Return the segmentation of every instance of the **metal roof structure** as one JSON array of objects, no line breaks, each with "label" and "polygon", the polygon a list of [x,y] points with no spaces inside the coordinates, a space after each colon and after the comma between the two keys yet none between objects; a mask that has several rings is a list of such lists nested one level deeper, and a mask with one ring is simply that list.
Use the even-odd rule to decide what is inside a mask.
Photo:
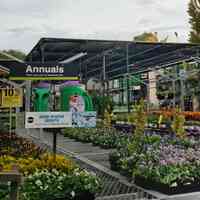
[{"label": "metal roof structure", "polygon": [[36,62],[61,62],[66,59],[69,60],[74,58],[73,65],[75,62],[80,73],[84,79],[88,79],[91,77],[95,77],[99,79],[113,79],[128,73],[140,73],[149,71],[155,68],[165,67],[173,63],[181,62],[199,56],[200,48],[200,44],[178,43],[151,43],[127,41],[98,40],[78,39],[47,38],[41,38],[39,41],[27,56],[25,61]]}]

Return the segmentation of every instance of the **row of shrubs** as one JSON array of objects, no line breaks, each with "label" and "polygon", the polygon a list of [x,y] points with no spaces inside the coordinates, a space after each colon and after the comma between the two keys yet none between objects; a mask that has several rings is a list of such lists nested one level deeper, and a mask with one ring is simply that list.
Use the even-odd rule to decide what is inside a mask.
[{"label": "row of shrubs", "polygon": [[124,146],[130,139],[130,135],[125,134],[116,130],[117,129],[112,128],[108,128],[104,127],[105,128],[67,128],[64,130],[64,134],[65,136],[76,140],[82,142],[91,143],[94,145],[100,146],[100,147],[108,149],[109,148],[119,148]]}]

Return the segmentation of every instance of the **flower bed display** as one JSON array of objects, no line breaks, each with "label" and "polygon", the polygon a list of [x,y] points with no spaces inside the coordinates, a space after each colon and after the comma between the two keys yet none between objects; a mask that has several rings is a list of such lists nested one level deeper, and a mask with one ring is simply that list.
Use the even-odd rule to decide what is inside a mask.
[{"label": "flower bed display", "polygon": [[[200,119],[200,112],[194,112],[187,111],[183,112],[180,112],[185,116],[186,120],[195,120],[199,121]],[[169,117],[172,117],[174,112],[173,110],[161,110],[159,111],[154,111],[150,112],[153,114],[162,115]]]},{"label": "flower bed display", "polygon": [[[31,151],[23,152],[21,148],[16,154],[5,151],[0,157],[0,171],[9,171],[13,169],[13,167],[17,167],[24,177],[24,181],[21,187],[20,192],[20,199],[23,200],[62,200],[66,199],[71,200],[80,200],[84,199],[93,200],[95,199],[95,193],[99,192],[100,188],[100,182],[98,178],[93,174],[81,169],[73,162],[69,158],[65,156],[57,155],[55,156],[47,153],[35,154],[35,151]],[[9,141],[7,145],[12,145],[11,146],[16,148],[16,144],[26,144],[24,150],[32,148],[36,151],[37,146],[13,134],[12,139],[14,140],[13,144],[8,138]],[[0,187],[0,194],[5,200],[7,197],[8,187]],[[2,149],[7,148],[5,144],[1,146]],[[5,133],[2,138],[7,138]],[[44,151],[38,151],[39,153]]]},{"label": "flower bed display", "polygon": [[116,129],[110,128],[76,128],[70,129],[72,128],[66,128],[64,134],[65,136],[69,137],[78,141],[85,142],[89,142],[93,144],[93,145],[97,145],[103,148],[115,148],[124,146],[127,142],[129,140],[130,136],[121,132],[114,130]]},{"label": "flower bed display", "polygon": [[200,191],[200,142],[186,139],[180,139],[175,137],[146,136],[142,136],[138,141],[132,142],[128,144],[126,150],[121,148],[116,151],[111,153],[110,156],[111,167],[115,165],[114,169],[119,171],[126,176],[135,180],[135,183],[147,189],[156,190],[168,194],[187,193],[185,192]]},{"label": "flower bed display", "polygon": [[90,175],[87,171],[81,170],[77,168],[69,174],[67,174],[61,171],[54,169],[50,171],[44,170],[37,171],[26,178],[21,191],[24,199],[32,199],[37,200],[41,199],[45,200],[54,199],[52,200],[60,199],[79,200],[86,199],[90,200],[94,200],[95,194],[99,186],[99,183],[96,178]]},{"label": "flower bed display", "polygon": [[185,193],[187,193],[199,191],[200,184],[198,183],[188,184],[184,184],[186,185],[181,184],[174,186],[170,186],[166,184],[161,183],[157,181],[153,181],[150,179],[145,179],[144,177],[140,176],[136,176],[135,179],[135,184],[146,189],[153,190],[157,189],[159,192],[170,195]]},{"label": "flower bed display", "polygon": [[4,155],[8,155],[16,157],[28,157],[30,156],[35,158],[45,152],[45,150],[41,148],[30,142],[26,139],[19,137],[14,133],[1,132],[0,135],[0,156]]}]

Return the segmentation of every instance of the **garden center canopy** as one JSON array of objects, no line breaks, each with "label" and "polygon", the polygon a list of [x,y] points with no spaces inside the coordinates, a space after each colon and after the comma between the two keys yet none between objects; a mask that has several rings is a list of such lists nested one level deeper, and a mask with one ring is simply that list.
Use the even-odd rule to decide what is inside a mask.
[{"label": "garden center canopy", "polygon": [[36,62],[64,62],[66,61],[75,63],[82,77],[86,79],[93,77],[110,80],[128,73],[140,73],[149,71],[155,68],[165,67],[174,63],[198,57],[200,50],[200,44],[176,43],[150,43],[127,41],[119,41],[97,40],[75,39],[49,38],[41,38],[39,41],[27,56],[25,61]]}]

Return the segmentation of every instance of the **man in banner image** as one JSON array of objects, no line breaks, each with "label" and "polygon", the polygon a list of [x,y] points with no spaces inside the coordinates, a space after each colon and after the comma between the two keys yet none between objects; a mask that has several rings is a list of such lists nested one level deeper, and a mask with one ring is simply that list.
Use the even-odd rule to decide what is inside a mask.
[{"label": "man in banner image", "polygon": [[84,100],[83,97],[76,95],[74,95],[70,97],[69,103],[70,111],[73,112],[84,112],[85,108]]}]

